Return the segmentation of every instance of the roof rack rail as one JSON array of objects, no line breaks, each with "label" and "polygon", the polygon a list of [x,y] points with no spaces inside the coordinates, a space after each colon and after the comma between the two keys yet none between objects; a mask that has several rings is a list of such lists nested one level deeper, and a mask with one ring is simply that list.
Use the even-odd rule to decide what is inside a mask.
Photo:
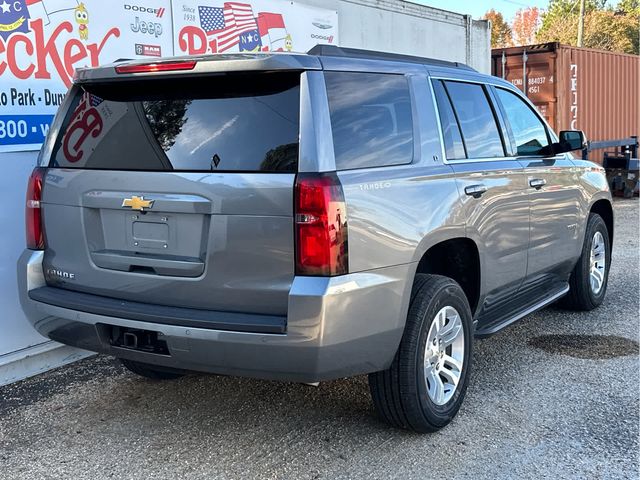
[{"label": "roof rack rail", "polygon": [[311,55],[356,58],[362,59],[381,60],[415,63],[427,65],[439,66],[466,69],[475,71],[473,68],[463,63],[408,55],[369,50],[340,47],[335,45],[319,44],[308,51],[307,54]]}]

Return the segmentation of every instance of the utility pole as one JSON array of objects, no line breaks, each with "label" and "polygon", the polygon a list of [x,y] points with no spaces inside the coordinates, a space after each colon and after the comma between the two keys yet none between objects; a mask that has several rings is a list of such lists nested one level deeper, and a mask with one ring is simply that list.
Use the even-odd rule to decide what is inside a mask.
[{"label": "utility pole", "polygon": [[585,14],[585,0],[580,0],[579,21],[578,25],[577,44],[578,47],[582,47],[583,45],[584,18]]}]

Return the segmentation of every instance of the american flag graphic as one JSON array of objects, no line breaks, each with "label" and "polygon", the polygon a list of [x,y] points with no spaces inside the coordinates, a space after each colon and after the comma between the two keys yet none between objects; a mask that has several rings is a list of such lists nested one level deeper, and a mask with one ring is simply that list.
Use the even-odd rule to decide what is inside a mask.
[{"label": "american flag graphic", "polygon": [[104,100],[101,98],[93,94],[90,94],[89,97],[89,102],[91,107],[96,107],[101,104]]},{"label": "american flag graphic", "polygon": [[78,118],[81,114],[89,108],[98,106],[105,100],[96,95],[86,92],[84,92],[77,106],[72,115],[72,119]]},{"label": "american flag graphic", "polygon": [[225,28],[225,24],[223,8],[219,7],[199,6],[198,9],[201,28],[209,35],[212,35],[217,33]]},{"label": "american flag graphic", "polygon": [[239,36],[244,33],[257,30],[257,24],[251,6],[252,5],[234,2],[225,2],[223,9],[223,14],[225,29],[217,36],[217,42],[218,52],[224,52],[239,44],[240,41]]}]

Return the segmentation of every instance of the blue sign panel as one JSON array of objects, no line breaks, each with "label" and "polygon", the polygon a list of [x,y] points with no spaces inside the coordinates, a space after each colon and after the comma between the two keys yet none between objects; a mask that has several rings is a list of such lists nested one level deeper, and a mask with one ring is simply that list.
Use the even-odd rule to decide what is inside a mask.
[{"label": "blue sign panel", "polygon": [[37,144],[43,143],[51,123],[53,119],[53,115],[0,115],[0,147],[12,145]]}]

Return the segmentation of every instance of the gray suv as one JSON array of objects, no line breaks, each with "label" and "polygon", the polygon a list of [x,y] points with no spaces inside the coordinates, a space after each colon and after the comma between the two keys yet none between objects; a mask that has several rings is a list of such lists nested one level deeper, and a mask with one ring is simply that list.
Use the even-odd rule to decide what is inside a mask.
[{"label": "gray suv", "polygon": [[567,153],[582,147],[585,138],[579,130],[554,134],[533,106],[510,84],[457,63],[323,46],[304,54],[233,54],[161,60],[156,63],[126,62],[80,71],[52,126],[29,184],[26,213],[28,248],[20,258],[18,270],[23,308],[37,330],[54,341],[118,357],[131,371],[154,379],[175,378],[190,370],[310,383],[368,373],[374,405],[382,418],[394,426],[425,432],[445,427],[459,409],[469,380],[474,336],[487,336],[558,299],[570,309],[591,310],[604,301],[614,227],[611,198],[602,168]]}]

